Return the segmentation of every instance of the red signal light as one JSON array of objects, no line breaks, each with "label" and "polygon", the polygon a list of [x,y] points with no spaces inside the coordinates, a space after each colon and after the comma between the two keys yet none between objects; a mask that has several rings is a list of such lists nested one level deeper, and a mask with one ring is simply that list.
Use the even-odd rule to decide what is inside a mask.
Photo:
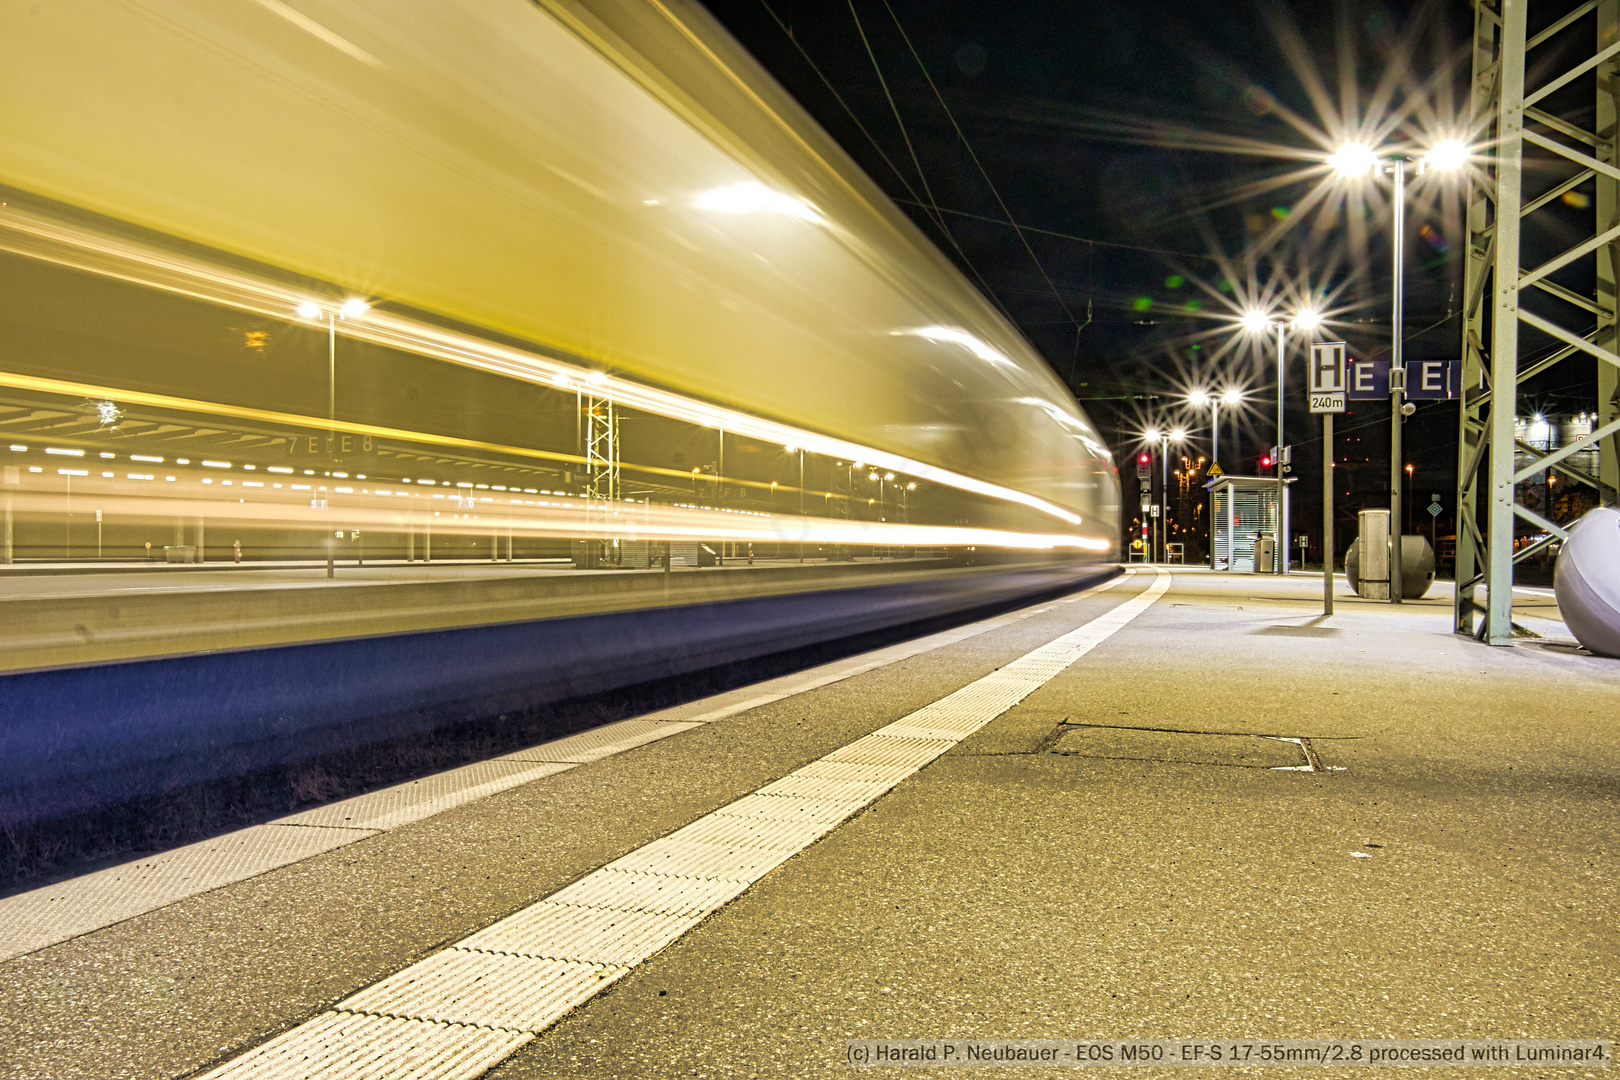
[{"label": "red signal light", "polygon": [[1148,453],[1143,453],[1138,457],[1139,464],[1144,465],[1150,464],[1150,457]]},{"label": "red signal light", "polygon": [[1272,466],[1272,460],[1270,456],[1263,455],[1260,459],[1259,465],[1264,468]]}]

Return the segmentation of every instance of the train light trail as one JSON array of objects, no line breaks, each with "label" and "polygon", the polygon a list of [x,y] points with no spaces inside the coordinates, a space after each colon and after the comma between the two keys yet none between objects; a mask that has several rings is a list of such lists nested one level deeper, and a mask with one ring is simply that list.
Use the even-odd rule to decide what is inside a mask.
[{"label": "train light trail", "polygon": [[816,222],[821,218],[810,205],[792,196],[770,189],[758,182],[749,182],[707,191],[697,199],[697,206],[701,209],[732,214],[744,214],[768,211],[807,221]]},{"label": "train light trail", "polygon": [[990,363],[1012,367],[1017,366],[1011,359],[976,336],[965,331],[941,326],[931,326],[909,331],[894,331],[895,336],[914,336],[937,342],[957,344],[963,346],[980,359]]}]

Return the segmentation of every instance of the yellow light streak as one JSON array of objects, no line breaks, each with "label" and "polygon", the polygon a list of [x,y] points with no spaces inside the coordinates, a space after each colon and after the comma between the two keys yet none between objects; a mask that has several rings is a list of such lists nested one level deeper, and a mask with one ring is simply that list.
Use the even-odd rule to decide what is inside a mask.
[{"label": "yellow light streak", "polygon": [[[144,484],[87,477],[73,486],[74,499],[93,498],[108,519],[163,524],[185,516],[249,526],[325,531],[336,526],[388,532],[430,528],[436,533],[483,535],[495,527],[526,537],[675,541],[738,541],[916,547],[989,547],[1030,551],[1071,550],[1105,553],[1113,549],[1109,539],[1072,533],[1036,533],[983,528],[852,521],[804,516],[730,512],[720,509],[647,504],[574,502],[564,505],[544,500],[411,494],[417,502],[390,497],[386,505],[372,505],[362,493],[339,498],[336,492],[310,492],[308,485],[294,485],[294,490],[257,489],[234,497],[218,491],[205,498],[202,486],[163,487],[151,496],[130,489]],[[61,516],[70,508],[67,494],[25,484],[9,493],[15,514]]]},{"label": "yellow light streak", "polygon": [[[564,386],[589,385],[591,394],[657,415],[838,458],[853,458],[949,487],[1022,505],[1074,525],[1082,524],[1080,515],[1045,499],[900,455],[823,435],[601,372],[587,366],[499,344],[372,307],[364,316],[336,322],[335,332],[344,337],[433,358],[539,385]],[[117,237],[103,235],[13,207],[0,208],[0,249],[283,321],[313,300],[307,291]],[[583,457],[530,450],[523,455],[583,463]],[[427,441],[486,449],[494,448],[468,440],[437,437]],[[375,433],[389,429],[346,423],[348,430]],[[107,390],[103,396],[118,396],[122,392]]]}]

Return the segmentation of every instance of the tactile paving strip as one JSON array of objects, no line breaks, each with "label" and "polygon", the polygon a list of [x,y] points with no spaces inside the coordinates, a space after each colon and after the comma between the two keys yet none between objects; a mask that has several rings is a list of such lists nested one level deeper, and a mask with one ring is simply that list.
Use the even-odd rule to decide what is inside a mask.
[{"label": "tactile paving strip", "polygon": [[428,817],[452,808],[536,779],[572,768],[570,763],[517,761],[496,759],[472,764],[279,819],[272,824],[304,825],[385,830]]},{"label": "tactile paving strip", "polygon": [[[1115,609],[1105,631],[1088,624],[1029,654],[1041,663],[1003,668],[989,693],[970,685],[582,878],[558,892],[352,996],[337,1007],[404,1022],[439,1021],[496,1028],[514,1036],[531,1037],[747,889],[750,885],[921,766],[907,762],[873,764],[836,756],[849,751],[857,760],[868,755],[877,737],[915,745],[914,730],[961,732],[950,738],[930,738],[929,760],[1043,684],[1056,656],[1077,658],[1152,604],[1168,587],[1170,575],[1160,572],[1148,590]],[[202,1078],[242,1077],[256,1080],[359,1075],[330,1068],[296,1072],[285,1069],[286,1055],[247,1070],[238,1067],[266,1049],[262,1047]],[[332,1024],[327,1012],[304,1027]],[[431,1075],[473,1077],[477,1070]],[[296,1041],[299,1028],[275,1042]],[[357,1044],[373,1037],[356,1030]],[[776,846],[794,836],[799,846]],[[871,780],[842,779],[852,772]],[[728,878],[704,877],[723,869]],[[1008,703],[1016,683],[1023,691]],[[924,748],[912,745],[914,759]]]},{"label": "tactile paving strip", "polygon": [[339,1003],[335,1010],[403,1018],[465,1024],[516,1031],[537,1032],[627,972],[629,968],[568,960],[493,953],[451,948],[428,957]]},{"label": "tactile paving strip", "polygon": [[830,762],[849,762],[875,766],[894,766],[920,768],[953,746],[957,740],[884,735],[869,735],[836,751],[822,760]]},{"label": "tactile paving strip", "polygon": [[573,906],[547,900],[534,904],[461,942],[460,948],[538,957],[567,957],[602,965],[634,966],[697,925],[701,917]]},{"label": "tactile paving strip", "polygon": [[667,722],[637,718],[612,723],[495,759],[499,761],[532,761],[580,764],[594,761],[700,726],[693,722]]},{"label": "tactile paving strip", "polygon": [[379,1077],[410,1077],[414,1080],[448,1080],[478,1076],[531,1040],[533,1033],[329,1011],[234,1060],[208,1075],[219,1080],[274,1077],[278,1080],[372,1080]]},{"label": "tactile paving strip", "polygon": [[344,845],[374,832],[342,828],[292,828],[275,825],[259,825],[0,900],[0,959],[7,959],[126,920],[183,899]]}]

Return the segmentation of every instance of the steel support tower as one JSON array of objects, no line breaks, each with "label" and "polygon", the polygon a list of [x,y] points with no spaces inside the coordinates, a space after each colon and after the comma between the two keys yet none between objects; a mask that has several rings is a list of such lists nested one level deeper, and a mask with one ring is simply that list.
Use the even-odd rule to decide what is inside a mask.
[{"label": "steel support tower", "polygon": [[[1471,130],[1484,155],[1469,190],[1466,223],[1460,426],[1459,435],[1454,629],[1498,646],[1511,643],[1513,565],[1568,534],[1561,526],[1517,501],[1518,484],[1548,468],[1577,483],[1592,485],[1593,479],[1563,463],[1570,454],[1599,445],[1598,495],[1603,505],[1615,505],[1617,480],[1617,386],[1620,382],[1620,345],[1616,333],[1616,283],[1620,260],[1620,171],[1616,156],[1617,118],[1620,114],[1620,0],[1475,0],[1470,103]],[[1570,357],[1583,353],[1598,359],[1597,419],[1590,436],[1548,453],[1514,437],[1519,385]],[[1521,236],[1538,213],[1560,215],[1555,227],[1536,232],[1538,245],[1548,236],[1567,236],[1571,192],[1590,181],[1596,186],[1589,234],[1531,268],[1523,266]],[[1552,340],[1552,345],[1520,360],[1520,328],[1529,326]],[[1515,550],[1515,518],[1533,524],[1545,537]],[[1536,86],[1526,87],[1526,58],[1531,58]],[[1525,154],[1533,154],[1532,184],[1526,184]],[[1489,591],[1484,604],[1476,597],[1481,584]],[[1515,469],[1519,452],[1529,459]]]},{"label": "steel support tower", "polygon": [[585,416],[585,451],[586,463],[585,506],[588,543],[598,543],[602,546],[597,557],[606,562],[617,562],[615,541],[620,534],[620,461],[619,420],[613,399],[586,395],[583,400]]},{"label": "steel support tower", "polygon": [[586,424],[585,441],[586,471],[586,496],[588,500],[615,503],[619,502],[620,484],[619,426],[615,403],[609,398],[585,397]]}]

